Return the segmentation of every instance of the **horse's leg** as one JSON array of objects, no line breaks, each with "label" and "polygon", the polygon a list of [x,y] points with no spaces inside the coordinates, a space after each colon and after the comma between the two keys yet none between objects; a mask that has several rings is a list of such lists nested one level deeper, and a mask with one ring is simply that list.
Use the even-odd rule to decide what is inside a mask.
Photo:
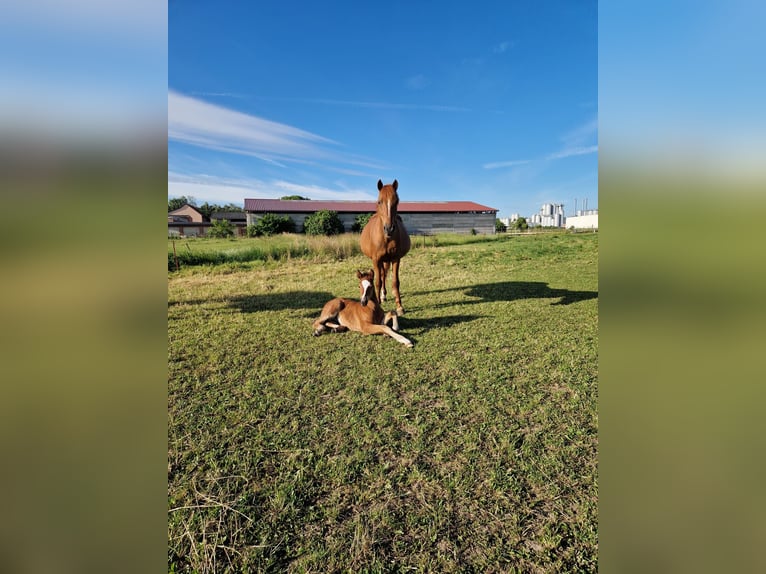
[{"label": "horse's leg", "polygon": [[396,311],[391,311],[386,313],[382,324],[386,325],[391,321],[391,328],[395,331],[399,331],[398,318]]},{"label": "horse's leg", "polygon": [[382,279],[380,295],[379,300],[381,302],[385,302],[387,293],[386,284],[390,263],[385,262],[382,267],[383,271],[382,272]]},{"label": "horse's leg", "polygon": [[402,306],[399,287],[399,268],[400,260],[397,259],[392,262],[392,289],[395,297],[396,307],[397,314],[400,316],[406,314]]},{"label": "horse's leg", "polygon": [[361,326],[361,331],[366,334],[383,334],[389,336],[408,347],[412,347],[415,345],[409,339],[396,332],[386,325],[371,324],[367,323],[362,325]]},{"label": "horse's leg", "polygon": [[375,292],[378,298],[381,303],[385,301],[385,282],[386,276],[385,263],[379,260],[374,264],[376,265],[375,284]]},{"label": "horse's leg", "polygon": [[331,321],[333,322],[329,327],[335,330],[337,327],[337,317],[340,312],[345,306],[342,299],[336,298],[325,304],[319,318],[313,322],[314,336],[319,336],[328,329],[327,323]]},{"label": "horse's leg", "polygon": [[348,327],[341,325],[340,324],[330,320],[325,323],[325,327],[329,328],[333,333],[340,333],[348,331]]}]

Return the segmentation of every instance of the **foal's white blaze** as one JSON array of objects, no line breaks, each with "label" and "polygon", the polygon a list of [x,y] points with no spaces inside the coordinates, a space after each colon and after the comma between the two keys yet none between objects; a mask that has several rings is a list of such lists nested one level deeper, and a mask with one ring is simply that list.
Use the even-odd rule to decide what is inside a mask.
[{"label": "foal's white blaze", "polygon": [[363,293],[366,293],[369,288],[371,287],[371,284],[367,279],[363,280],[361,284],[363,289]]}]

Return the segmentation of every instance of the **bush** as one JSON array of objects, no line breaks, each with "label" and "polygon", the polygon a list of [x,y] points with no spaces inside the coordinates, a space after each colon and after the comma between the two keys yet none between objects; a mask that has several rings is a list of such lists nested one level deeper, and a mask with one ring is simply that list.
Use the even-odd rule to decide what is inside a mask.
[{"label": "bush", "polygon": [[267,213],[262,217],[253,225],[247,226],[247,233],[248,237],[267,236],[283,233],[293,233],[295,230],[295,222],[288,216],[278,216],[271,213]]},{"label": "bush", "polygon": [[355,220],[351,228],[352,232],[360,232],[366,225],[369,221],[373,214],[371,213],[367,213],[365,214],[360,214],[355,217]]},{"label": "bush", "polygon": [[207,237],[219,238],[223,238],[230,237],[234,235],[234,227],[231,222],[227,220],[222,219],[220,220],[215,220],[212,224],[207,233]]},{"label": "bush", "polygon": [[507,231],[507,227],[503,222],[496,218],[495,223],[495,231],[498,233],[503,233]]},{"label": "bush", "polygon": [[519,217],[518,219],[513,222],[513,228],[519,230],[524,231],[528,229],[528,224],[525,218],[523,217]]},{"label": "bush", "polygon": [[304,222],[303,227],[303,231],[309,235],[336,235],[344,232],[344,227],[336,211],[322,210],[307,217]]}]

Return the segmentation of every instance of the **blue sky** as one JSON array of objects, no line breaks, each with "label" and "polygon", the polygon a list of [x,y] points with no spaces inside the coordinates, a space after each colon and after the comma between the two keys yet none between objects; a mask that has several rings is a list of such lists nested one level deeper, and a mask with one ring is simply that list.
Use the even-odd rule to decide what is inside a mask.
[{"label": "blue sky", "polygon": [[596,1],[528,2],[331,2],[170,2],[168,6],[168,197],[192,196],[199,202],[242,204],[245,197],[274,197],[297,194],[316,199],[375,199],[377,179],[389,182],[397,178],[402,201],[471,200],[500,210],[499,216],[535,214],[544,202],[564,203],[568,214],[587,197],[589,208],[598,207],[598,34]]}]

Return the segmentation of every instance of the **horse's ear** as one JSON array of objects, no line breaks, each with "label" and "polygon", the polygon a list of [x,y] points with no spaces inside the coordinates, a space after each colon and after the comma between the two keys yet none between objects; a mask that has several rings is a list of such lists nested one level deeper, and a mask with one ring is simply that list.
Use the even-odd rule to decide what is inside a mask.
[{"label": "horse's ear", "polygon": [[361,271],[359,270],[357,270],[356,273],[358,279],[361,279],[363,275]]},{"label": "horse's ear", "polygon": [[375,273],[373,268],[370,268],[368,273],[370,277],[374,277],[374,275]]},{"label": "horse's ear", "polygon": [[398,181],[395,179],[392,184],[394,191],[397,191],[398,189]]},{"label": "horse's ear", "polygon": [[383,185],[382,181],[379,179],[377,183],[377,188],[379,192],[382,189]]}]

